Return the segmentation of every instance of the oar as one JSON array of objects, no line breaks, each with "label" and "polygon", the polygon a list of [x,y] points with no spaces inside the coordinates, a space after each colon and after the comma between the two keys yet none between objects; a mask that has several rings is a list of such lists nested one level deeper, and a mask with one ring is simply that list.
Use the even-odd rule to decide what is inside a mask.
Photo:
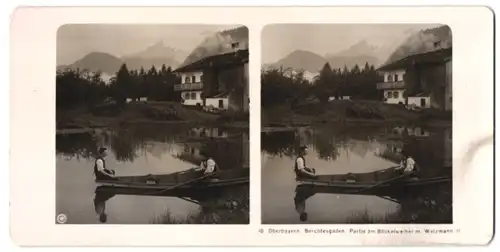
[{"label": "oar", "polygon": [[358,193],[363,192],[369,189],[382,185],[387,183],[401,178],[407,175],[405,174],[403,174],[394,178],[377,183],[374,185],[367,187],[364,188],[356,192]]},{"label": "oar", "polygon": [[214,175],[216,173],[211,173],[201,176],[201,177],[190,180],[187,181],[176,185],[168,188],[163,189],[159,192],[163,192],[167,191],[172,190],[181,186],[191,183],[196,182],[203,179]]},{"label": "oar", "polygon": [[189,202],[194,203],[199,205],[200,203],[198,201],[192,200],[188,198],[184,197],[179,197],[179,198]]},{"label": "oar", "polygon": [[391,201],[397,203],[401,203],[399,201],[392,199],[386,196],[381,196],[377,195],[378,197]]},{"label": "oar", "polygon": [[386,168],[380,171],[384,171],[384,172],[390,169],[394,169],[401,166],[398,165],[396,166],[394,166]]}]

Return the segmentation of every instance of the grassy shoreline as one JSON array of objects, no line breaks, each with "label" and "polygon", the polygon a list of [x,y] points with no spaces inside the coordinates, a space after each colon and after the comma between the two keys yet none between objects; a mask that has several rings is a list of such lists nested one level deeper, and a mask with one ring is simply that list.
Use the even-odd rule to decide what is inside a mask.
[{"label": "grassy shoreline", "polygon": [[93,109],[82,108],[66,109],[61,109],[57,111],[56,120],[56,128],[59,132],[75,130],[75,129],[90,130],[97,128],[111,128],[120,127],[129,124],[144,124],[187,125],[212,125],[215,127],[248,128],[248,113],[226,112],[219,114],[213,114],[193,108],[186,107],[178,103],[168,102],[152,102],[141,104],[128,104],[121,108],[111,106],[107,108]]},{"label": "grassy shoreline", "polygon": [[412,111],[408,110],[401,105],[395,105],[374,101],[354,101],[344,100],[325,103],[310,103],[292,107],[284,105],[271,107],[262,109],[262,127],[295,127],[334,124],[348,125],[353,124],[357,125],[364,124],[368,125],[383,124],[417,125],[428,126],[452,126],[452,116],[451,112],[446,112],[433,109],[428,109],[420,111]]}]

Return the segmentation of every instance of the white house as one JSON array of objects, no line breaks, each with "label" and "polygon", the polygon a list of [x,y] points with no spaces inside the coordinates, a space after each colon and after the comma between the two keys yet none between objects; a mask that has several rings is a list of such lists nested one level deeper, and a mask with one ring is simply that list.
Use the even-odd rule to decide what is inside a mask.
[{"label": "white house", "polygon": [[211,108],[223,110],[227,110],[229,107],[229,94],[227,93],[222,93],[211,97],[207,97],[206,100],[205,106],[210,109]]},{"label": "white house", "polygon": [[[351,97],[349,96],[342,96],[338,98],[338,100],[351,100]],[[328,101],[332,101],[337,100],[337,98],[334,96],[330,96],[328,99]]]},{"label": "white house", "polygon": [[384,76],[384,81],[377,84],[377,89],[383,91],[383,101],[387,103],[396,104],[405,104],[410,108],[431,108],[443,110],[452,110],[452,47],[444,49],[438,48],[435,50],[423,53],[410,55],[404,58],[383,66],[378,69]]},{"label": "white house", "polygon": [[377,84],[377,89],[383,90],[384,103],[395,104],[405,104],[406,100],[404,95],[405,89],[405,83],[403,77],[405,74],[405,69],[393,69],[395,70],[382,71],[384,75],[384,82]]},{"label": "white house", "polygon": [[174,91],[180,92],[184,105],[200,106],[207,110],[212,110],[217,111],[229,109],[239,111],[248,111],[249,103],[248,70],[248,50],[238,50],[238,43],[233,43],[232,47],[235,51],[230,53],[220,54],[206,57],[188,65],[183,66],[173,71],[181,78],[181,84],[174,84]]},{"label": "white house", "polygon": [[430,94],[422,93],[421,93],[411,96],[408,97],[408,101],[407,104],[408,108],[430,108],[431,106],[431,99]]},{"label": "white house", "polygon": [[181,91],[181,96],[184,105],[194,106],[199,105],[199,106],[203,105],[202,93],[203,87],[203,71],[193,71],[191,72],[186,72],[178,73],[181,79],[181,83],[174,86],[174,91]]},{"label": "white house", "polygon": [[140,97],[136,99],[134,98],[126,98],[126,103],[130,103],[136,101],[145,103],[148,100],[147,97]]}]

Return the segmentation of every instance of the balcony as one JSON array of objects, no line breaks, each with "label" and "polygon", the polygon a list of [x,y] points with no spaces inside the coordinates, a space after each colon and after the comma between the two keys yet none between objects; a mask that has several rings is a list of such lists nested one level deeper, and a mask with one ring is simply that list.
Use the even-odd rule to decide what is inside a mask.
[{"label": "balcony", "polygon": [[194,90],[198,90],[203,89],[203,83],[199,82],[200,83],[191,83],[175,84],[174,87],[174,91],[183,91]]},{"label": "balcony", "polygon": [[381,90],[390,89],[402,89],[406,88],[405,82],[403,81],[400,81],[396,82],[385,82],[377,83],[377,89]]}]

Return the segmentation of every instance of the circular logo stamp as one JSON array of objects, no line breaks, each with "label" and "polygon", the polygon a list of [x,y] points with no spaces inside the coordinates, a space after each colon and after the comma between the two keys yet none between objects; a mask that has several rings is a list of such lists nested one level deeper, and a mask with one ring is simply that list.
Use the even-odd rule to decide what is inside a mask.
[{"label": "circular logo stamp", "polygon": [[56,221],[61,224],[63,224],[67,222],[67,217],[66,215],[61,213],[62,214],[58,214],[56,218]]}]

